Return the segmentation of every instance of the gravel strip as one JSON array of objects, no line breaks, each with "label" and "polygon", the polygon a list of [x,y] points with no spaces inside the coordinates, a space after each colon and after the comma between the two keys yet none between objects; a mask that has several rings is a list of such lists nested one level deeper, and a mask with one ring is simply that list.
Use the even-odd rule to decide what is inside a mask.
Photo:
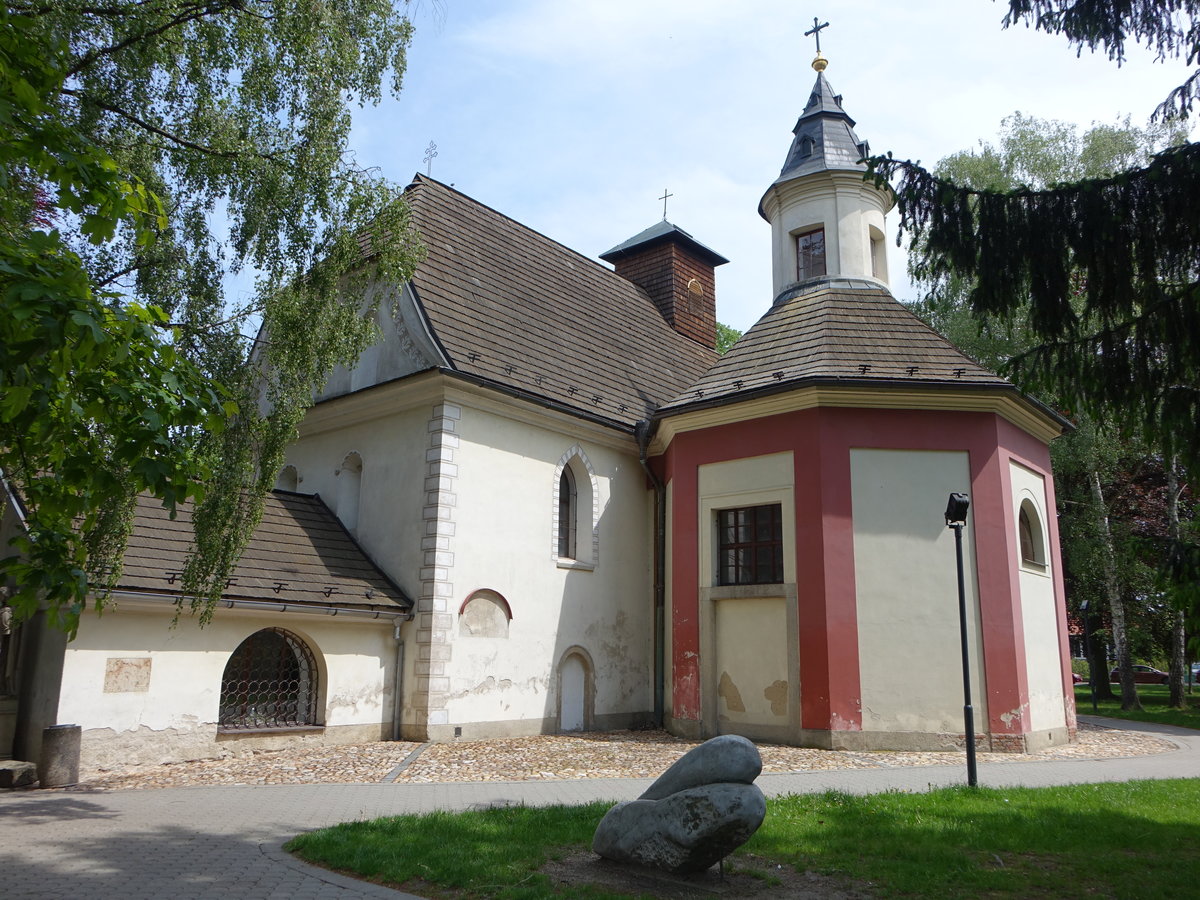
[{"label": "gravel strip", "polygon": [[[248,756],[87,772],[76,790],[146,789],[195,785],[238,785],[316,783],[400,783],[497,782],[602,778],[654,778],[697,743],[676,738],[662,731],[618,732],[552,735],[427,745],[413,758],[422,743],[401,741],[275,751],[255,751]],[[849,752],[760,744],[764,774],[840,769],[943,765],[962,765],[962,752]],[[1148,735],[1080,723],[1077,742],[1021,757],[1012,754],[978,753],[979,762],[998,762],[1112,758],[1147,755],[1175,749],[1174,743]]]}]

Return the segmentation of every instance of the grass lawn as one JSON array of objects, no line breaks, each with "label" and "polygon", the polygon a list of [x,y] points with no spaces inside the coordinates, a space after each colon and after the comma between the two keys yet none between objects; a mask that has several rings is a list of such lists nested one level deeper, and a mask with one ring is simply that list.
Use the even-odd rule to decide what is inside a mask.
[{"label": "grass lawn", "polygon": [[[769,799],[766,822],[749,843],[729,860],[736,869],[742,852],[804,871],[846,876],[884,896],[935,897],[1097,897],[1180,898],[1196,896],[1200,857],[1200,779],[1029,789],[943,789],[924,794],[892,793],[859,797],[837,793]],[[349,823],[295,837],[285,848],[311,862],[428,895],[440,887],[450,896],[517,898],[606,896],[588,885],[557,887],[536,871],[544,861],[587,846],[606,803],[580,807],[510,808],[456,814],[440,813]]]},{"label": "grass lawn", "polygon": [[1200,729],[1200,688],[1193,687],[1193,693],[1184,695],[1189,707],[1186,711],[1167,707],[1169,687],[1161,685],[1137,685],[1138,694],[1144,709],[1140,711],[1121,711],[1119,696],[1119,685],[1113,685],[1114,693],[1118,694],[1118,700],[1099,700],[1098,710],[1093,712],[1089,685],[1075,685],[1076,708],[1079,713]]}]

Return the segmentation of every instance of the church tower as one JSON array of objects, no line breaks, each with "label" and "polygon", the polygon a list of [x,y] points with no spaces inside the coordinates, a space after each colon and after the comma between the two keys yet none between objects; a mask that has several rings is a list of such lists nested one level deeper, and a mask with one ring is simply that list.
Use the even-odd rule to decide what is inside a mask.
[{"label": "church tower", "polygon": [[1068,658],[1066,614],[1048,444],[1070,423],[959,351],[893,297],[887,283],[884,217],[895,203],[890,189],[864,180],[868,150],[826,78],[818,44],[815,85],[798,122],[781,172],[758,207],[771,226],[774,290],[764,315],[693,384],[654,413],[647,451],[664,486],[664,624],[664,670],[669,680],[663,722],[674,733],[697,738],[732,732],[755,739],[839,749],[952,749],[965,743],[962,640],[953,604],[957,594],[954,535],[939,514],[952,492],[970,495],[965,585],[971,706],[978,715],[977,743],[988,750],[1027,752],[1070,741],[1076,727]]},{"label": "church tower", "polygon": [[867,169],[862,160],[869,155],[868,143],[859,139],[853,129],[855,122],[842,107],[842,96],[835,94],[823,72],[829,63],[819,50],[812,64],[818,75],[807,103],[793,130],[795,135],[780,174],[761,199],[758,211],[772,226],[773,291],[776,297],[794,284],[825,277],[863,278],[886,284],[888,279],[883,216],[895,205],[891,192],[862,180]]}]

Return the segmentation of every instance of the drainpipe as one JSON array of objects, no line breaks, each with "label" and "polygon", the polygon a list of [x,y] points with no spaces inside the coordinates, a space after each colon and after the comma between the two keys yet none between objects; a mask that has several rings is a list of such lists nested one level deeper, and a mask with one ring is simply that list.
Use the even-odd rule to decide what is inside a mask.
[{"label": "drainpipe", "polygon": [[638,422],[635,428],[635,436],[639,449],[639,462],[650,480],[655,493],[654,514],[655,523],[654,544],[654,652],[655,660],[653,725],[663,728],[665,713],[664,691],[666,678],[665,667],[665,566],[666,522],[665,486],[649,465],[647,459],[648,446],[653,430],[651,421],[647,419]]},{"label": "drainpipe", "polygon": [[[396,650],[394,680],[394,695],[392,741],[401,741],[401,724],[403,701],[404,643],[401,633],[402,620],[397,620],[394,624],[393,636],[396,643]],[[411,616],[403,621],[411,621]]]}]

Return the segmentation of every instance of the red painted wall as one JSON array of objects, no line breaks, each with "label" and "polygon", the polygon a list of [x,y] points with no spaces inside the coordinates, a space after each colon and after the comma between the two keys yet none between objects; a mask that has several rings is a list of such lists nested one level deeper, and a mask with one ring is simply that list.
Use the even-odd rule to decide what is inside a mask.
[{"label": "red painted wall", "polygon": [[[788,451],[795,455],[795,524],[802,728],[820,730],[859,730],[861,724],[850,461],[850,449],[966,451],[970,461],[972,516],[969,538],[974,541],[983,637],[989,718],[988,730],[998,735],[1028,732],[1027,718],[1020,713],[1028,696],[1009,467],[1012,458],[1050,479],[1048,447],[993,413],[818,408],[677,434],[662,461],[664,476],[673,483],[673,517],[669,524],[672,556],[672,699],[675,718],[699,721],[701,714],[699,623],[699,541],[709,536],[699,530],[698,467],[706,464]],[[1065,618],[1056,522],[1048,516],[1060,622]],[[937,511],[945,498],[930,498]],[[1046,509],[1054,510],[1052,488]]]}]

